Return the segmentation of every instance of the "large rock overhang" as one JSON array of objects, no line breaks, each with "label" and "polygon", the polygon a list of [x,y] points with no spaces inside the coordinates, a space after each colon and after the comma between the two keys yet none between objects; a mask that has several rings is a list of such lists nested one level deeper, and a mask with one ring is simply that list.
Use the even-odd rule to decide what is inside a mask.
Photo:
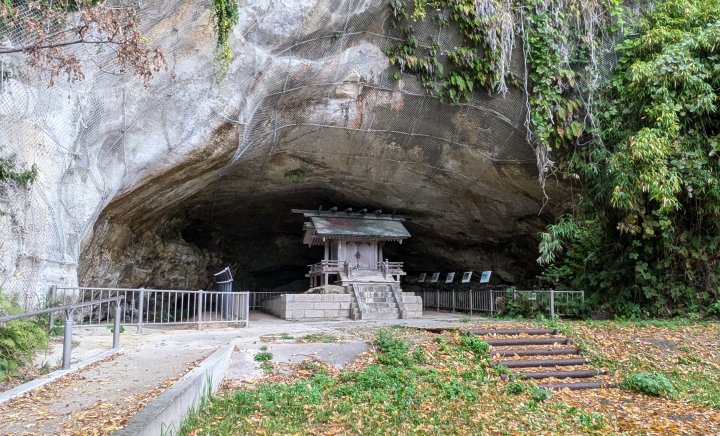
[{"label": "large rock overhang", "polygon": [[[414,216],[407,226],[413,237],[387,254],[405,263],[409,272],[495,268],[496,276],[510,282],[534,275],[537,235],[559,209],[546,201],[538,182],[533,148],[526,142],[526,107],[523,92],[514,88],[505,97],[478,90],[468,103],[452,106],[429,96],[411,75],[395,81],[384,50],[401,35],[391,24],[385,0],[323,2],[310,0],[278,4],[249,0],[241,5],[240,20],[230,43],[235,58],[220,81],[213,63],[215,39],[206,2],[177,0],[144,4],[144,26],[151,41],[162,46],[169,58],[169,71],[159,73],[145,88],[139,80],[117,72],[111,58],[92,57],[102,69],[88,70],[85,82],[48,88],[44,80],[33,81],[18,73],[5,82],[0,96],[1,144],[9,144],[20,165],[38,164],[40,178],[28,193],[18,188],[0,199],[0,206],[11,218],[0,218],[0,231],[9,236],[0,247],[1,286],[14,292],[43,294],[51,283],[81,284],[174,287],[204,286],[201,277],[209,270],[230,262],[253,283],[265,289],[303,278],[305,266],[319,257],[300,244],[302,219],[289,215],[292,208],[342,207],[377,208]],[[452,42],[454,36],[449,30],[426,29],[428,33]],[[522,62],[514,63],[513,72],[522,77]],[[549,189],[551,200],[561,198]]]}]

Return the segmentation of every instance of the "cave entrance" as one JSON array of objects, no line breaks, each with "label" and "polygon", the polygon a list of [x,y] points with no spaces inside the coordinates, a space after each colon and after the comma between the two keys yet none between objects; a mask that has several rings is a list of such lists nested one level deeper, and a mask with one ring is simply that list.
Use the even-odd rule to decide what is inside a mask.
[{"label": "cave entrance", "polygon": [[[309,288],[308,266],[316,263],[325,256],[325,245],[303,244],[303,216],[291,213],[294,207],[337,209],[345,216],[348,204],[356,211],[366,209],[372,214],[383,206],[341,196],[320,187],[297,189],[293,185],[292,189],[274,191],[238,201],[232,204],[218,200],[218,196],[201,192],[171,210],[153,214],[131,214],[120,221],[116,204],[106,210],[96,225],[93,237],[84,247],[80,271],[81,284],[89,286],[168,289],[213,289],[214,273],[228,266],[234,278],[233,287],[234,291],[277,292],[303,292]],[[411,263],[403,253],[403,247],[413,247],[406,241],[404,245],[386,244],[384,254],[399,262]]]},{"label": "cave entrance", "polygon": [[[234,161],[235,148],[228,146],[241,133],[234,128],[220,129],[214,142],[219,147],[201,149],[199,154],[136,184],[105,207],[82,245],[78,270],[79,283],[86,286],[170,289],[212,289],[213,273],[229,266],[234,278],[234,291],[302,292],[308,288],[308,266],[323,258],[324,247],[308,247],[302,243],[303,217],[291,214],[291,209],[346,208],[408,215],[407,229],[413,237],[402,244],[386,244],[383,256],[403,264],[409,277],[424,272],[479,271],[492,269],[497,279],[514,283],[537,272],[535,234],[553,218],[537,214],[539,207],[520,184],[528,170],[519,166],[493,166],[496,187],[457,172],[440,173],[426,163],[386,158],[384,148],[373,147],[363,159],[319,148],[351,141],[342,131],[322,132],[278,140],[281,150],[267,154],[256,153]],[[475,170],[488,169],[488,162],[480,162]],[[300,153],[307,148],[314,151],[308,154]],[[510,183],[516,191],[506,191]]]}]

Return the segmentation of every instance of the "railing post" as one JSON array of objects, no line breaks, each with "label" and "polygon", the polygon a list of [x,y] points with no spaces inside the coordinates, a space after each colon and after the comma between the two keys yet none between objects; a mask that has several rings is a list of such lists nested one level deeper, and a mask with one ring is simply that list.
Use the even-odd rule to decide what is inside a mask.
[{"label": "railing post", "polygon": [[203,291],[202,289],[198,291],[197,303],[198,302],[196,309],[197,327],[198,330],[201,330],[202,317],[203,313]]},{"label": "railing post", "polygon": [[494,312],[494,304],[493,291],[491,290],[489,290],[490,308],[490,313],[491,317],[493,316]]},{"label": "railing post", "polygon": [[455,289],[452,289],[451,291],[452,301],[451,306],[452,313],[456,312],[455,311],[456,303],[455,293]]},{"label": "railing post", "polygon": [[74,313],[74,309],[69,309],[65,311],[65,322],[64,329],[63,348],[62,369],[65,370],[70,368],[71,358],[72,336],[73,323]]},{"label": "railing post", "polygon": [[[46,305],[47,307],[51,307],[51,305],[54,305],[57,292],[57,285],[51,285],[49,289]],[[54,327],[55,319],[55,314],[50,312],[49,316],[48,327],[48,331],[52,331]]]},{"label": "railing post", "polygon": [[469,314],[472,315],[473,313],[473,298],[472,289],[470,289],[469,292]]},{"label": "railing post", "polygon": [[436,289],[435,292],[435,298],[436,312],[439,312],[439,289]]},{"label": "railing post", "polygon": [[555,301],[555,293],[554,289],[550,289],[550,315],[551,319],[555,320],[555,309],[554,305]]},{"label": "railing post", "polygon": [[137,332],[139,333],[143,333],[143,323],[144,303],[145,289],[140,287],[139,291],[140,291],[138,307],[138,323]]},{"label": "railing post", "polygon": [[121,309],[120,300],[117,300],[115,304],[115,315],[114,319],[113,338],[113,343],[112,348],[114,349],[119,348],[120,334],[120,325]]},{"label": "railing post", "polygon": [[245,300],[247,304],[244,305],[245,317],[245,327],[249,327],[249,313],[250,309],[249,304],[249,298],[248,300],[249,294],[247,294]]}]

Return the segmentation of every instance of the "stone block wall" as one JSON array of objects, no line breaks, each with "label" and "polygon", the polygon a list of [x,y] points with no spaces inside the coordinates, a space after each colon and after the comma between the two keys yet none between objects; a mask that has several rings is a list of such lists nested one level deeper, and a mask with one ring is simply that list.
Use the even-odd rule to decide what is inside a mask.
[{"label": "stone block wall", "polygon": [[416,295],[412,292],[402,292],[402,298],[404,306],[404,318],[422,318],[423,312],[422,297]]},{"label": "stone block wall", "polygon": [[343,318],[350,318],[351,295],[347,294],[287,294],[267,300],[262,303],[263,310],[286,320],[323,320]]}]

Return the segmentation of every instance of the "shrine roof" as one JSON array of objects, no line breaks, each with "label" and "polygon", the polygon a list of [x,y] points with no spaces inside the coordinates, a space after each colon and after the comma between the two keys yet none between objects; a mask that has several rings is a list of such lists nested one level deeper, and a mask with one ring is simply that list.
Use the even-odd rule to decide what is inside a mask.
[{"label": "shrine roof", "polygon": [[402,240],[410,237],[409,233],[400,221],[395,219],[383,219],[380,217],[352,217],[312,216],[310,219],[315,230],[315,234],[320,237],[350,237],[373,238],[396,240]]}]

